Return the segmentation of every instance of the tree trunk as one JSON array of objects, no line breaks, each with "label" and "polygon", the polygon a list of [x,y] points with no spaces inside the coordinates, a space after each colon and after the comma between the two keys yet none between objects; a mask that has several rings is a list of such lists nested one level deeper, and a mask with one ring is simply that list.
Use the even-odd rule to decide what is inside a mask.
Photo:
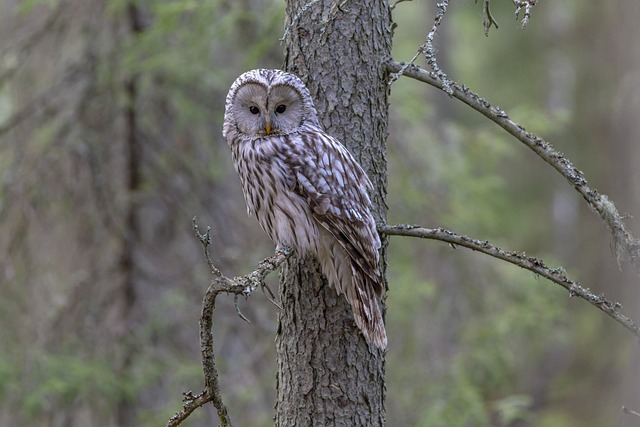
[{"label": "tree trunk", "polygon": [[[388,95],[387,78],[383,65],[391,52],[391,20],[387,2],[361,0],[345,2],[330,0],[288,0],[287,5],[287,32],[285,38],[285,69],[296,74],[307,84],[327,132],[343,142],[365,169],[374,185],[374,215],[379,222],[386,219],[386,166],[385,143],[387,132]],[[280,288],[283,309],[279,317],[279,329],[276,342],[278,364],[276,426],[315,426],[319,425],[382,426],[385,421],[384,353],[368,346],[354,322],[350,307],[343,296],[338,296],[333,288],[327,285],[314,260],[291,259],[284,268]]]}]

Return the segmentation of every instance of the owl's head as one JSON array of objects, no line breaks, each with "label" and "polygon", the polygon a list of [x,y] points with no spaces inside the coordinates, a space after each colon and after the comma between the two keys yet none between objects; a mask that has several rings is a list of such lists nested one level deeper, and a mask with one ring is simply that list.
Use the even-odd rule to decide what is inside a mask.
[{"label": "owl's head", "polygon": [[308,90],[302,81],[295,75],[278,70],[268,69],[255,69],[247,72],[238,77],[232,85],[226,99],[225,116],[223,135],[226,137],[234,129],[247,136],[252,137],[287,134],[297,130],[305,124],[313,124],[318,125],[317,113],[311,97]]}]

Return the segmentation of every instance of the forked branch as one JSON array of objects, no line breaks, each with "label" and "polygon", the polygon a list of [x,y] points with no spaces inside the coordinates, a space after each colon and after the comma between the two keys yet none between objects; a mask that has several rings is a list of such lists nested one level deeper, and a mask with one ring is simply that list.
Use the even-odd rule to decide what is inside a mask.
[{"label": "forked branch", "polygon": [[547,279],[563,287],[568,291],[570,296],[576,296],[585,300],[611,317],[640,339],[640,329],[634,321],[620,312],[621,304],[607,299],[602,295],[596,295],[577,282],[569,279],[562,268],[551,268],[545,265],[543,261],[520,252],[506,251],[495,246],[486,241],[482,241],[463,236],[442,228],[430,229],[412,225],[384,225],[378,227],[379,232],[388,235],[409,236],[443,241],[455,246],[462,246],[491,256],[521,267]]},{"label": "forked branch", "polygon": [[278,249],[274,256],[265,259],[259,264],[258,268],[249,274],[231,279],[223,275],[213,263],[209,253],[209,246],[211,245],[210,228],[204,233],[200,233],[195,217],[193,218],[193,228],[195,233],[202,245],[205,258],[213,276],[212,281],[207,290],[203,300],[200,324],[200,336],[203,371],[205,380],[205,390],[196,396],[190,392],[184,393],[183,410],[175,414],[167,423],[167,427],[178,426],[197,408],[211,401],[217,411],[221,427],[231,427],[231,423],[227,409],[223,402],[218,381],[218,373],[215,360],[214,345],[212,330],[212,320],[216,297],[221,293],[233,294],[237,296],[248,296],[259,286],[264,286],[264,281],[267,275],[277,269],[292,255],[293,251],[286,247]]}]

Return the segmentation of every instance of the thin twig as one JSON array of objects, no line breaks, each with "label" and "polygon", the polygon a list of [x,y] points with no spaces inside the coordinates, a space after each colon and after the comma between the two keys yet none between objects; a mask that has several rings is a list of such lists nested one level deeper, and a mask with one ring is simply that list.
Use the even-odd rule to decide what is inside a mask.
[{"label": "thin twig", "polygon": [[[490,30],[493,25],[497,29],[499,28],[497,22],[493,16],[490,10],[490,0],[483,0],[483,25],[485,36],[489,37],[488,36]],[[475,1],[477,4],[477,0]]]},{"label": "thin twig", "polygon": [[276,298],[273,292],[270,288],[266,282],[264,282],[262,286],[261,286],[263,294],[264,294],[265,298],[280,310],[282,310],[282,306],[275,300]]},{"label": "thin twig", "polygon": [[197,223],[197,218],[195,215],[192,219],[192,226],[193,230],[201,244],[203,248],[203,252],[207,263],[211,271],[214,276],[220,276],[221,274],[219,270],[215,267],[211,259],[209,252],[209,247],[211,244],[211,230],[208,226],[205,233],[200,233],[198,224]]},{"label": "thin twig", "polygon": [[640,417],[640,413],[636,411],[630,409],[624,406],[622,406],[622,411],[627,414],[633,415],[639,417]]},{"label": "thin twig", "polygon": [[236,312],[240,318],[249,324],[251,324],[251,322],[240,310],[238,303],[239,295],[237,294],[235,295],[234,296],[234,305]]},{"label": "thin twig", "polygon": [[388,84],[390,86],[416,61],[420,54],[424,54],[426,63],[430,66],[433,71],[443,83],[443,90],[451,95],[449,84],[450,81],[446,74],[441,70],[436,60],[436,49],[433,43],[437,32],[445,16],[449,4],[448,0],[445,0],[436,4],[438,11],[434,19],[434,23],[431,29],[428,33],[423,44],[421,45],[416,53],[409,62],[403,64],[403,67],[390,76]]},{"label": "thin twig", "polygon": [[390,4],[389,10],[394,10],[396,6],[400,3],[407,1],[413,1],[411,0],[396,0],[391,6]]},{"label": "thin twig", "polygon": [[620,265],[623,258],[627,258],[636,272],[640,274],[640,240],[636,239],[627,229],[614,203],[609,200],[607,196],[590,187],[581,171],[576,168],[563,154],[559,152],[548,142],[536,135],[526,131],[524,127],[511,119],[504,110],[497,106],[493,106],[487,101],[466,87],[450,81],[445,83],[434,73],[413,65],[391,61],[387,63],[388,73],[397,73],[401,72],[406,76],[431,85],[446,92],[446,86],[452,91],[450,95],[468,105],[491,120],[528,147],[563,176],[587,202],[590,208],[602,218],[612,234],[617,260]]},{"label": "thin twig", "polygon": [[618,302],[608,300],[602,295],[596,295],[577,282],[569,279],[562,268],[551,268],[546,266],[543,261],[520,252],[505,251],[491,244],[487,241],[482,241],[463,236],[442,228],[430,229],[412,225],[384,225],[377,228],[379,232],[388,235],[406,236],[423,238],[443,241],[453,245],[462,246],[497,258],[533,272],[561,286],[569,291],[569,295],[582,298],[608,315],[634,334],[636,337],[640,338],[640,329],[634,321],[620,312],[621,306]]}]

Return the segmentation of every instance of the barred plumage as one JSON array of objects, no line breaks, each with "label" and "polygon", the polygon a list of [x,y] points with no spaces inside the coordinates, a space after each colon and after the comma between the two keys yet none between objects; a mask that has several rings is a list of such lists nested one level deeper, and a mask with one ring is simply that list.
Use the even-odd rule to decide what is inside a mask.
[{"label": "barred plumage", "polygon": [[276,244],[290,246],[301,256],[314,256],[319,262],[323,273],[340,294],[344,294],[351,306],[355,321],[368,342],[385,349],[387,341],[380,305],[383,289],[383,282],[379,267],[379,250],[381,243],[370,211],[372,184],[361,167],[341,143],[324,132],[319,122],[314,104],[308,90],[299,78],[292,74],[277,70],[259,69],[243,73],[232,85],[226,99],[223,135],[230,146],[235,167],[240,177],[248,212],[255,215],[262,228]]}]

